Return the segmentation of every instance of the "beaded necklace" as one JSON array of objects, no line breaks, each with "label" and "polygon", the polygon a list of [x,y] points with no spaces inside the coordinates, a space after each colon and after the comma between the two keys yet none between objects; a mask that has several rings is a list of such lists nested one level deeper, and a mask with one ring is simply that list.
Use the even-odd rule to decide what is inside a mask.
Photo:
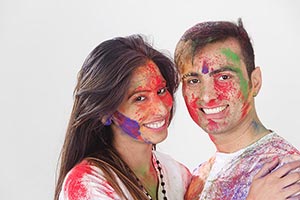
[{"label": "beaded necklace", "polygon": [[[160,181],[160,184],[162,188],[163,200],[167,200],[165,185],[164,179],[162,178],[164,178],[161,165],[159,160],[154,156],[156,155],[153,155],[153,162],[155,162],[154,166],[156,170],[158,173]],[[139,185],[139,186],[144,193],[148,198],[149,200],[153,200],[151,196],[147,191],[137,176],[133,173],[131,169],[128,169],[131,174],[132,172],[132,174],[136,179]]]}]

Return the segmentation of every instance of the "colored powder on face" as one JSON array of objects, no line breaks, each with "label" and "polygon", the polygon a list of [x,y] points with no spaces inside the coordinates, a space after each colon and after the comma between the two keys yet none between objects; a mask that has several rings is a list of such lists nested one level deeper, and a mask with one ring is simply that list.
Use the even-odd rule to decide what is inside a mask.
[{"label": "colored powder on face", "polygon": [[202,68],[202,72],[203,74],[207,74],[209,71],[209,69],[207,64],[204,60]]},{"label": "colored powder on face", "polygon": [[218,124],[214,121],[210,119],[208,120],[209,122],[207,128],[210,132],[211,131],[218,130],[219,128]]},{"label": "colored powder on face", "polygon": [[[237,67],[234,67],[233,70],[237,72],[238,77],[240,81],[240,85],[242,93],[245,99],[249,98],[248,97],[248,82],[244,77],[241,69]],[[221,50],[222,54],[225,55],[228,60],[232,61],[240,67],[241,65],[240,59],[239,56],[228,48],[225,48]]]},{"label": "colored powder on face", "polygon": [[[240,81],[239,85],[240,83],[241,92],[245,100],[246,99],[247,99],[249,94],[249,90],[248,92],[249,87],[247,86],[249,86],[248,82],[243,75],[243,73],[241,69],[237,67],[229,67],[232,68],[232,71],[235,71]],[[231,85],[230,87],[232,88],[233,86]]]},{"label": "colored powder on face", "polygon": [[235,63],[239,64],[240,63],[240,59],[238,55],[232,51],[230,50],[232,49],[227,48],[223,48],[221,51],[222,54],[226,56],[226,58],[234,62]]},{"label": "colored powder on face", "polygon": [[168,92],[166,96],[165,94],[165,98],[164,96],[163,101],[167,108],[171,108],[168,110],[171,110],[173,106],[173,99],[170,93]]},{"label": "colored powder on face", "polygon": [[219,104],[217,103],[216,99],[211,99],[207,104],[206,102],[206,106],[210,107],[214,107]]},{"label": "colored powder on face", "polygon": [[232,85],[232,84],[225,88],[226,87],[221,87],[215,84],[214,88],[218,93],[217,99],[221,101],[225,100],[229,100],[232,95],[232,90],[233,92],[235,88]]},{"label": "colored powder on face", "polygon": [[188,110],[190,115],[192,118],[197,124],[201,122],[199,122],[198,107],[197,103],[198,101],[198,97],[197,99],[193,93],[192,95],[192,99],[190,99],[186,96],[185,96],[187,107]]},{"label": "colored powder on face", "polygon": [[238,77],[240,81],[240,85],[242,93],[245,99],[249,98],[248,97],[248,82],[244,77],[242,72],[240,68],[235,68],[235,69],[237,72]]},{"label": "colored powder on face", "polygon": [[248,114],[250,109],[251,109],[251,104],[250,106],[249,102],[245,102],[242,109],[242,118],[243,118]]},{"label": "colored powder on face", "polygon": [[118,123],[120,128],[126,133],[130,136],[135,139],[142,139],[140,131],[139,132],[140,127],[138,123],[136,121],[129,118],[117,111],[116,111],[113,116],[114,116],[113,120],[117,120]]}]

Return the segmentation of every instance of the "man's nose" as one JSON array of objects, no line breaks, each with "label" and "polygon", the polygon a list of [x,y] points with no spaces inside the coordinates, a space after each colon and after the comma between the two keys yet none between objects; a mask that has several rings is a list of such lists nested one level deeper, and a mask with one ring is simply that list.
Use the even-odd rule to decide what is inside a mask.
[{"label": "man's nose", "polygon": [[208,103],[217,98],[217,94],[215,89],[214,86],[214,85],[211,80],[205,80],[207,81],[203,81],[203,82],[200,93],[200,99],[202,102],[207,104]]}]

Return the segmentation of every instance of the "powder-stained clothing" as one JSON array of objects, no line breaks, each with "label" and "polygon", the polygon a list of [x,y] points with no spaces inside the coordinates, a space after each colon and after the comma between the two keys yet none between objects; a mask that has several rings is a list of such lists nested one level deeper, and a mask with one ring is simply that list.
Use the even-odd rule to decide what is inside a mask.
[{"label": "powder-stained clothing", "polygon": [[217,152],[216,155],[211,158],[206,162],[202,164],[194,171],[191,183],[188,189],[185,199],[190,200],[243,200],[247,197],[253,178],[267,161],[268,163],[276,157],[280,158],[281,164],[300,159],[300,152],[283,138],[274,133],[270,133],[246,148],[232,154],[221,153]]},{"label": "powder-stained clothing", "polygon": [[[86,161],[84,161],[74,167],[67,175],[64,181],[60,195],[59,200],[119,200],[123,199],[115,192],[110,183],[105,179],[104,174],[101,169],[90,164]],[[157,169],[156,159],[159,160],[160,164],[162,168],[163,180],[165,184],[166,195],[168,199],[173,200],[182,200],[189,184],[190,183],[191,175],[188,169],[184,166],[173,159],[169,156],[165,154],[159,152],[153,151],[153,163]],[[121,180],[117,176],[114,172],[114,174],[119,185],[125,195],[129,199],[133,199],[128,190]],[[163,199],[163,194],[162,192],[161,179],[158,172],[159,182],[159,189],[157,193],[159,197],[158,199],[161,200]]]}]

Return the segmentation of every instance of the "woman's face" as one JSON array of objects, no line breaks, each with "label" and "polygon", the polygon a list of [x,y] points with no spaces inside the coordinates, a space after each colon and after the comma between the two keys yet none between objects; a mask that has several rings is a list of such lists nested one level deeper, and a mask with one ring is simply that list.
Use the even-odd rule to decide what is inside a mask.
[{"label": "woman's face", "polygon": [[137,68],[133,71],[129,87],[124,99],[120,105],[117,112],[113,116],[113,130],[134,138],[135,140],[153,144],[156,144],[164,140],[167,136],[167,128],[169,124],[170,114],[173,103],[172,97],[166,87],[166,81],[161,74],[159,68],[151,60],[144,65]]}]

